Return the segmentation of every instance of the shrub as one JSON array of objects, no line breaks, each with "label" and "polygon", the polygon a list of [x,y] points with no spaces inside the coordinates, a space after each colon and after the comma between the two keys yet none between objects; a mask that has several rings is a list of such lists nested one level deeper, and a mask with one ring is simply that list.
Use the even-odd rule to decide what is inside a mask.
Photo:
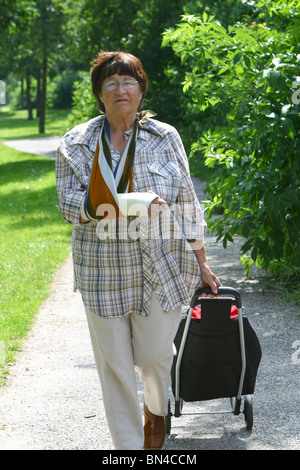
[{"label": "shrub", "polygon": [[253,261],[259,266],[277,273],[287,272],[287,265],[291,277],[300,275],[300,243],[299,239],[300,219],[300,130],[299,107],[300,98],[299,55],[300,14],[294,7],[297,2],[267,1],[257,2],[257,19],[245,18],[243,22],[224,28],[213,18],[204,13],[202,18],[186,15],[176,29],[165,31],[163,45],[171,44],[175,52],[180,55],[186,70],[183,88],[190,97],[196,111],[210,112],[208,119],[214,124],[193,143],[192,150],[194,160],[204,155],[206,166],[217,169],[215,178],[209,185],[209,199],[207,210],[209,229],[217,234],[217,240],[222,239],[225,247],[228,241],[233,241],[234,235],[242,235],[246,240],[240,253],[247,272]]},{"label": "shrub", "polygon": [[74,90],[73,93],[73,99],[72,110],[69,116],[69,127],[71,128],[80,123],[85,122],[95,117],[100,113],[97,106],[97,102],[92,92],[90,76],[90,73],[86,72],[79,72],[79,79],[73,83]]}]

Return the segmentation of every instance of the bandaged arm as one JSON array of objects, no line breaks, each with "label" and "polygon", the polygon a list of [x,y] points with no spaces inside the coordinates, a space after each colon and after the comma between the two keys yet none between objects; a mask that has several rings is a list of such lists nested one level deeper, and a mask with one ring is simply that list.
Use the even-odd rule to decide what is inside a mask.
[{"label": "bandaged arm", "polygon": [[[150,204],[159,196],[151,191],[148,192],[138,192],[126,193],[118,194],[119,200],[119,206],[121,213],[125,216],[137,216],[135,215],[147,216],[149,211]],[[88,222],[87,215],[84,208],[85,202],[84,197],[81,206],[80,214],[81,222],[86,223]]]}]

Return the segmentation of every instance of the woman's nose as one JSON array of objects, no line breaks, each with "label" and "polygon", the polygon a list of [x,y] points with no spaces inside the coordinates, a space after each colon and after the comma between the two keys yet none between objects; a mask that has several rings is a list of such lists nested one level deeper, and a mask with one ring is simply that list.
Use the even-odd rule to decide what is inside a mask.
[{"label": "woman's nose", "polygon": [[123,83],[121,82],[119,82],[116,90],[117,92],[120,91],[121,91],[121,87],[122,87],[122,91],[126,91],[125,92],[127,91]]}]

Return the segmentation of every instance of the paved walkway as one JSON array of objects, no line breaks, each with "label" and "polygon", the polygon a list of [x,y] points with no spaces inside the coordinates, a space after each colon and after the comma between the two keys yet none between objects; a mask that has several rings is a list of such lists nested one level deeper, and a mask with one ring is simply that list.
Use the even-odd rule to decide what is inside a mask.
[{"label": "paved walkway", "polygon": [[[0,449],[55,450],[112,450],[112,444],[106,425],[101,392],[93,359],[83,306],[80,295],[72,291],[72,260],[70,255],[64,265],[57,271],[49,297],[40,308],[35,322],[11,371],[8,385],[0,391]],[[223,284],[237,288],[241,293],[244,312],[248,317],[261,342],[263,357],[258,373],[255,393],[253,398],[254,416],[254,426],[252,432],[246,432],[243,416],[233,416],[228,399],[184,405],[183,412],[202,412],[210,414],[183,415],[180,419],[173,417],[171,435],[165,446],[166,450],[223,450],[300,450],[299,397],[300,343],[299,319],[300,307],[287,305],[281,298],[276,288],[267,288],[267,280],[262,272],[253,270],[249,278],[245,277],[239,261],[239,248],[241,241],[237,239],[225,251],[220,243],[215,243],[214,237],[207,236],[206,247],[209,263],[221,279]],[[195,188],[201,200],[202,194],[201,180],[194,179]],[[142,408],[142,385],[137,376],[137,383]],[[211,414],[211,411],[225,411],[229,414]]]},{"label": "paved walkway", "polygon": [[12,140],[4,141],[3,143],[8,146],[18,150],[34,154],[41,155],[51,158],[55,158],[56,154],[56,150],[62,137],[49,137],[31,138]]}]

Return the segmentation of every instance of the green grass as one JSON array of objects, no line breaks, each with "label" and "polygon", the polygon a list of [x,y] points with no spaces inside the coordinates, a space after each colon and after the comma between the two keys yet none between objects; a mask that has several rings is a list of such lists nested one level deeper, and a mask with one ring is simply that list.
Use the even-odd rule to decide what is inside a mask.
[{"label": "green grass", "polygon": [[7,107],[0,107],[0,140],[19,139],[24,138],[48,136],[61,136],[66,132],[68,124],[68,117],[69,111],[63,110],[54,110],[52,109],[47,111],[45,128],[46,132],[45,134],[38,134],[38,120],[36,117],[32,120],[27,119],[27,110],[16,111],[12,111]]},{"label": "green grass", "polygon": [[[49,287],[55,271],[65,260],[70,250],[70,241],[71,227],[64,222],[56,206],[58,202],[55,180],[55,163],[52,159],[14,150],[2,144],[3,140],[33,136],[38,137],[38,120],[27,121],[25,112],[21,111],[14,113],[1,111],[0,116],[0,199],[1,203],[0,220],[1,231],[0,238],[0,383],[4,385],[9,369],[8,365],[14,361],[16,352],[21,348],[22,342],[34,320],[37,310],[49,292]],[[51,111],[46,122],[46,135],[62,135],[65,131],[66,113]]]}]

